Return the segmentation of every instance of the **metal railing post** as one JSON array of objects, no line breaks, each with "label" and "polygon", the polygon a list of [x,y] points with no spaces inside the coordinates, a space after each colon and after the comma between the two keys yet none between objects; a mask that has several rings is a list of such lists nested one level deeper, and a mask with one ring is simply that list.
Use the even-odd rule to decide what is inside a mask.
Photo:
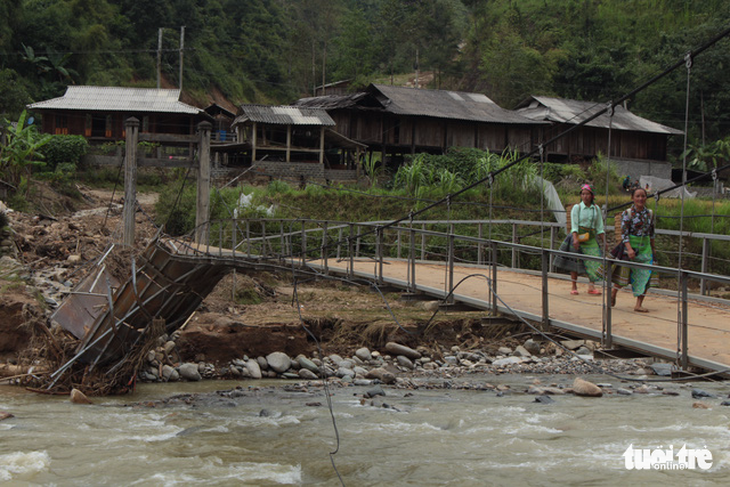
[{"label": "metal railing post", "polygon": [[343,236],[343,232],[341,227],[340,226],[338,233],[338,241],[337,246],[336,257],[337,261],[340,261],[341,257],[341,247]]},{"label": "metal railing post", "polygon": [[[517,267],[517,249],[514,247],[512,247],[511,260],[511,265],[512,269],[516,269]],[[512,223],[512,243],[515,244],[517,243],[517,225],[514,223]]]},{"label": "metal railing post", "polygon": [[378,284],[382,286],[383,282],[383,227],[378,226],[376,230],[376,248],[378,264]]},{"label": "metal railing post", "polygon": [[483,224],[479,222],[478,227],[478,237],[480,240],[478,244],[477,245],[477,263],[478,265],[482,265],[483,261],[483,245],[481,241],[483,237]]},{"label": "metal railing post", "polygon": [[411,228],[409,237],[410,237],[409,265],[408,274],[409,274],[408,279],[410,283],[409,288],[409,292],[415,293],[416,291],[415,274],[416,276],[415,250],[415,231]]},{"label": "metal railing post", "polygon": [[280,225],[280,248],[279,259],[282,263],[286,254],[287,256],[286,238],[284,234],[284,221],[283,219],[279,221]]},{"label": "metal railing post", "polygon": [[545,330],[549,325],[549,305],[548,282],[549,284],[548,275],[550,262],[549,259],[550,254],[543,248],[541,255],[542,275],[542,323]]},{"label": "metal railing post", "polygon": [[425,262],[426,250],[426,235],[425,231],[426,227],[425,224],[422,224],[422,232],[423,232],[421,236],[421,260]]},{"label": "metal railing post", "polygon": [[261,254],[264,257],[267,253],[266,246],[267,248],[266,223],[264,220],[261,220],[262,232],[262,238],[261,243],[262,241]]},{"label": "metal railing post", "polygon": [[[555,227],[551,226],[550,229],[550,247],[549,245],[550,250],[554,250],[555,240]],[[549,270],[553,270],[553,262],[554,256],[551,252],[549,258]]]},{"label": "metal railing post", "polygon": [[397,250],[397,259],[401,259],[401,234],[400,230],[396,230]]},{"label": "metal railing post", "polygon": [[613,266],[608,262],[606,262],[605,276],[607,285],[605,287],[605,297],[606,301],[605,312],[605,318],[603,326],[602,344],[604,348],[608,349],[613,348],[612,341],[612,314],[611,297],[613,288],[612,279]]},{"label": "metal railing post", "polygon": [[[701,273],[706,274],[708,265],[709,257],[710,244],[709,240],[703,236],[702,247]],[[700,291],[701,295],[705,295],[709,294],[709,290],[706,283],[706,281],[703,277],[700,281]]]},{"label": "metal railing post", "polygon": [[355,249],[355,257],[359,257],[360,255],[361,235],[361,231],[360,233],[358,229]]},{"label": "metal railing post", "polygon": [[349,277],[354,279],[354,245],[353,241],[354,229],[354,225],[349,223],[348,251],[349,257]]},{"label": "metal railing post", "polygon": [[307,247],[306,227],[306,223],[302,220],[301,237],[302,240],[301,245],[301,265],[304,266],[306,261]]},{"label": "metal railing post", "polygon": [[449,297],[446,304],[453,304],[455,300],[453,295],[454,277],[454,255],[455,251],[454,240],[454,235],[450,232],[448,238],[448,287]]},{"label": "metal railing post", "polygon": [[688,366],[688,318],[687,314],[688,310],[688,275],[684,272],[680,270],[681,312],[681,361],[680,365],[682,370],[687,370]]},{"label": "metal railing post", "polygon": [[322,245],[321,250],[325,275],[329,274],[328,273],[328,263],[327,240],[327,233],[328,225],[325,220],[323,227]]},{"label": "metal railing post", "polygon": [[237,245],[237,239],[238,223],[237,219],[233,219],[231,220],[232,224],[232,256],[234,260],[235,261]]},{"label": "metal railing post", "polygon": [[245,236],[247,251],[247,257],[251,259],[251,252],[250,231],[250,223],[247,219],[245,227]]},{"label": "metal railing post", "polygon": [[492,267],[491,289],[491,293],[490,297],[492,302],[492,311],[493,315],[496,315],[498,311],[497,296],[497,269],[498,255],[497,244],[495,241],[491,241]]}]

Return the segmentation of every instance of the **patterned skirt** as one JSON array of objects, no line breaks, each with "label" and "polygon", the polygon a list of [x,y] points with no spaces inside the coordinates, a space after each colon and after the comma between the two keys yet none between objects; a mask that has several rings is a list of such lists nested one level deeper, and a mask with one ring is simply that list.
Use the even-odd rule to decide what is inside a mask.
[{"label": "patterned skirt", "polygon": [[[633,295],[636,297],[644,295],[656,279],[656,273],[649,269],[636,269],[618,265],[613,269],[612,280],[616,286],[621,287],[631,284]],[[651,264],[653,261],[653,254],[649,238],[643,237],[629,236],[630,243],[636,254],[633,262],[645,264]],[[625,255],[623,243],[616,247],[612,253],[616,259],[629,260]]]},{"label": "patterned skirt", "polygon": [[[555,266],[568,272],[575,272],[582,275],[587,275],[590,281],[594,283],[602,280],[601,263],[598,261],[586,260],[559,255],[554,260]],[[573,247],[572,240],[572,234],[569,234],[559,248],[560,251],[599,257],[603,255],[596,238],[592,234],[588,241],[580,243],[578,251]]]}]

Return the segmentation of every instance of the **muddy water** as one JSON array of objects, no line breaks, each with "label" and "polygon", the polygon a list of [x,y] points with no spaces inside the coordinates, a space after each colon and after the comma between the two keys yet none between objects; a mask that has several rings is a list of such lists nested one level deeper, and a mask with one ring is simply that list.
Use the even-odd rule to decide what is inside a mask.
[{"label": "muddy water", "polygon": [[[555,404],[536,404],[533,396],[513,392],[500,397],[493,391],[426,390],[408,391],[386,389],[388,408],[360,404],[362,388],[334,389],[333,406],[341,443],[334,460],[346,485],[451,486],[514,485],[726,485],[730,474],[730,407],[718,406],[730,389],[726,384],[693,384],[719,396],[705,401],[712,409],[694,409],[688,386],[665,385],[681,395],[612,395],[597,399],[555,395]],[[0,422],[0,484],[12,486],[142,485],[147,486],[204,485],[219,486],[340,485],[327,453],[335,446],[335,435],[326,402],[320,391],[309,393],[263,390],[244,398],[165,407],[129,407],[133,402],[154,400],[182,392],[203,392],[252,385],[248,383],[209,382],[205,383],[144,386],[132,397],[106,398],[91,406],[71,405],[66,398],[40,397],[15,388],[0,387],[0,410],[12,412],[16,417]],[[680,447],[710,449],[714,463],[710,470],[627,471],[622,454],[632,443],[635,448]],[[490,376],[489,382],[508,384],[515,390],[524,390],[533,378],[522,376]],[[571,377],[539,378],[544,382],[570,383]],[[591,377],[595,381],[626,387],[610,377]]]}]

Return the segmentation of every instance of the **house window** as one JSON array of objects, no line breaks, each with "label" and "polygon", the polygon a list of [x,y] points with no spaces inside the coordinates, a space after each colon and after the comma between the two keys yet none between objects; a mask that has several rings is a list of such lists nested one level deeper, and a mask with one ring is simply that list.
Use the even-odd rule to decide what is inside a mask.
[{"label": "house window", "polygon": [[85,126],[84,133],[85,137],[91,137],[92,135],[93,118],[91,114],[86,114],[85,119]]},{"label": "house window", "polygon": [[106,119],[105,137],[110,138],[112,137],[112,116],[107,114]]},{"label": "house window", "polygon": [[142,121],[142,132],[149,132],[149,116],[143,116]]},{"label": "house window", "polygon": [[57,135],[68,135],[68,119],[67,115],[55,115],[55,129],[54,133]]}]

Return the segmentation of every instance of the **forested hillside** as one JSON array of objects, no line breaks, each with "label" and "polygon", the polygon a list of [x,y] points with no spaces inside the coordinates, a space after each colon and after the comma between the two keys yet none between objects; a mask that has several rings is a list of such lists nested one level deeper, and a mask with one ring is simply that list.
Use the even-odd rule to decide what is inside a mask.
[{"label": "forested hillside", "polygon": [[[175,87],[179,84],[180,26],[185,26],[183,88],[201,105],[218,96],[233,102],[289,103],[299,97],[310,95],[315,85],[346,79],[356,80],[354,85],[405,79],[402,75],[429,72],[429,87],[483,92],[508,109],[532,93],[599,101],[606,101],[630,90],[730,24],[730,0],[144,0],[0,0],[0,112],[14,118],[26,103],[61,95],[68,83],[155,87],[159,27],[163,27],[162,58],[163,86]],[[691,73],[691,134],[699,140],[703,126],[708,141],[730,134],[730,56],[729,41],[725,40],[696,60]],[[630,101],[630,108],[659,122],[682,128],[684,119],[686,72],[683,68]]]}]

